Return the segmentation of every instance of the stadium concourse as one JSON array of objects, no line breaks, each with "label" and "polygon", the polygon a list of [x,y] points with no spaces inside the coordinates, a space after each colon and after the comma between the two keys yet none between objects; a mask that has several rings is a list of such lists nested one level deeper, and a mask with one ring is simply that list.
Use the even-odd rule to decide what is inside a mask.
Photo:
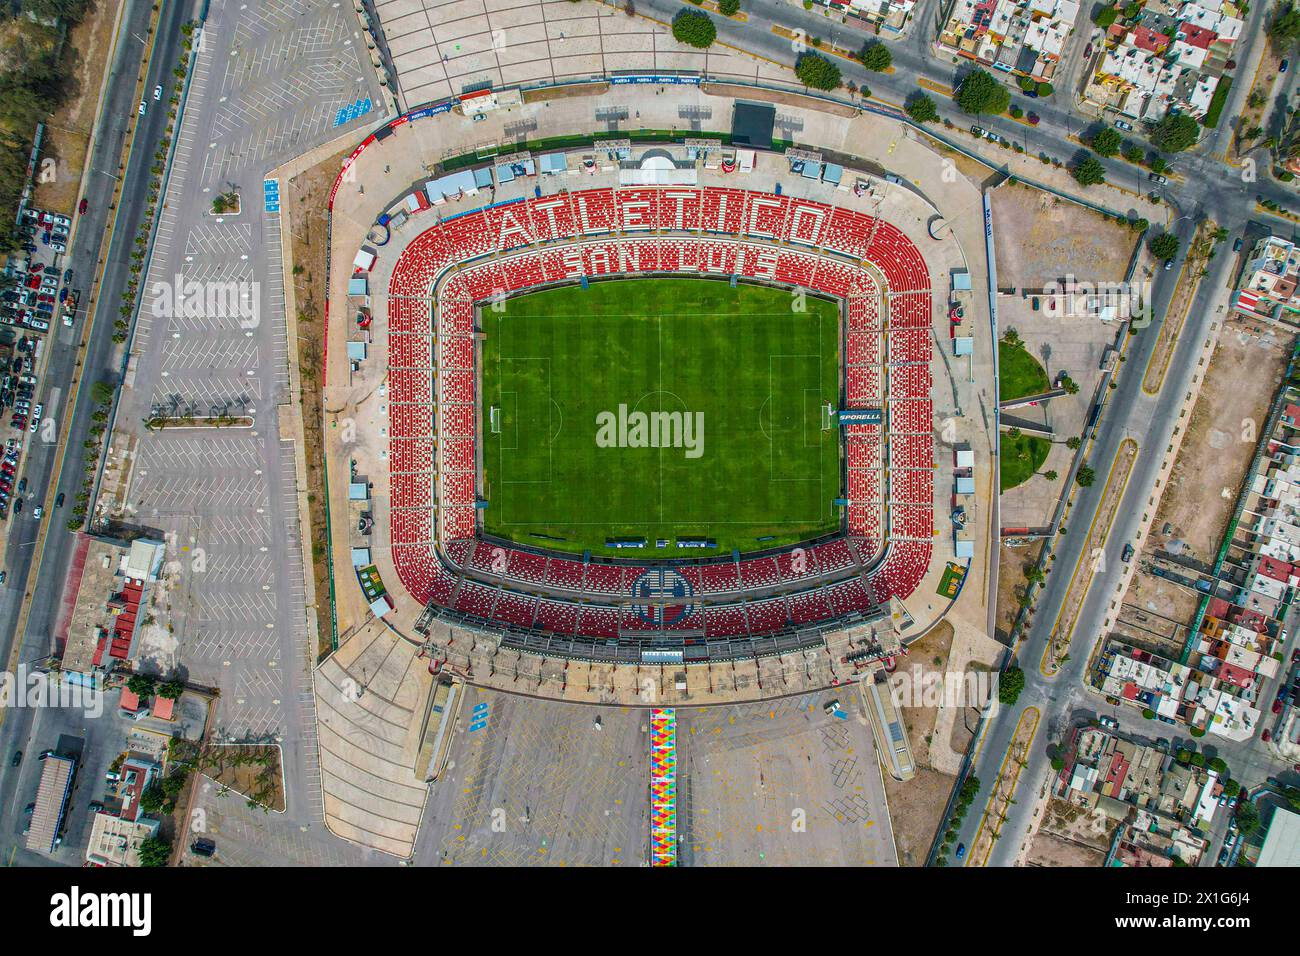
[{"label": "stadium concourse", "polygon": [[[842,189],[794,176],[780,154],[760,152],[755,168],[739,176],[698,161],[693,186],[619,185],[619,164],[604,156],[576,181],[565,175],[504,177],[492,158],[468,167],[482,187],[435,204],[405,200],[410,188],[372,199],[376,216],[403,210],[367,267],[367,358],[342,365],[330,359],[327,408],[351,426],[330,471],[364,477],[369,486],[367,554],[392,606],[385,623],[475,681],[525,674],[530,692],[577,699],[644,690],[635,676],[594,679],[589,672],[604,665],[674,664],[687,672],[687,686],[674,688],[692,699],[759,697],[790,687],[790,670],[808,687],[852,679],[860,668],[898,652],[899,642],[926,630],[951,607],[937,586],[955,557],[945,495],[952,486],[952,444],[977,439],[959,419],[936,448],[935,374],[941,395],[959,391],[936,356],[936,341],[948,348],[947,298],[951,274],[968,270],[963,251],[952,234],[935,241],[925,227],[938,213],[924,196],[896,181],[846,167]],[[479,538],[476,498],[481,465],[475,303],[537,287],[617,275],[684,275],[732,277],[833,296],[843,302],[843,406],[883,409],[882,424],[846,424],[842,533],[772,553],[669,562],[585,558]],[[360,300],[337,294],[346,281],[336,274],[331,289],[330,354],[344,350]],[[346,555],[359,543],[331,488],[337,590],[349,588]],[[348,261],[363,242],[360,220],[343,221],[357,241],[341,247],[337,217],[332,262]],[[409,123],[369,148],[397,159]],[[683,148],[631,144],[625,162],[649,152],[685,157]],[[730,687],[714,677],[715,664],[730,666]],[[737,682],[734,673],[752,667],[755,679]],[[764,670],[782,682],[764,687]]]}]

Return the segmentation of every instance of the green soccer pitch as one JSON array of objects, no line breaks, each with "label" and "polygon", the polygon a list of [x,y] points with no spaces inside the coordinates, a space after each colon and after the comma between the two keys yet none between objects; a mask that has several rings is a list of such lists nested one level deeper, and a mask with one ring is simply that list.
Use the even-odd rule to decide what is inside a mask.
[{"label": "green soccer pitch", "polygon": [[[823,406],[839,407],[838,304],[808,296],[797,313],[788,291],[716,280],[664,278],[604,281],[530,293],[505,301],[503,313],[483,307],[482,422],[487,509],[481,514],[486,533],[539,547],[592,554],[689,558],[738,550],[748,552],[807,540],[839,527],[840,435]],[[605,546],[609,537],[646,538],[646,549],[620,552]],[[679,549],[677,536],[713,538],[717,549]]]}]

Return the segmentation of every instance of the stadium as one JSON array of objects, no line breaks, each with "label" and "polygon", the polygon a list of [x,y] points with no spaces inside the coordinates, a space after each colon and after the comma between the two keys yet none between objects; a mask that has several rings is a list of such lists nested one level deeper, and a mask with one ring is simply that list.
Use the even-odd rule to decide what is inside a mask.
[{"label": "stadium", "polygon": [[352,265],[348,303],[387,376],[347,468],[365,478],[367,543],[353,562],[374,614],[439,658],[465,643],[547,660],[618,666],[715,664],[820,652],[853,670],[899,654],[898,631],[922,631],[941,616],[908,600],[953,579],[953,538],[936,517],[936,488],[953,463],[938,456],[933,392],[948,273],[965,271],[960,249],[926,231],[937,211],[898,181],[864,171],[837,190],[739,172],[757,153],[712,142],[669,147],[624,141],[578,152],[497,157],[417,183],[378,219]]}]

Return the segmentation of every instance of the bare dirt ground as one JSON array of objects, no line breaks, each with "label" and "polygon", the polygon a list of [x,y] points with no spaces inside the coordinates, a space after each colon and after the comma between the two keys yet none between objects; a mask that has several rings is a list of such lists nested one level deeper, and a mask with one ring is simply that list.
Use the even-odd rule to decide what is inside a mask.
[{"label": "bare dirt ground", "polygon": [[[292,255],[295,266],[292,278],[298,307],[297,327],[302,410],[308,480],[308,498],[312,536],[312,571],[318,598],[323,601],[329,590],[322,436],[321,376],[323,348],[327,229],[326,211],[329,193],[347,151],[341,151],[291,179],[286,183],[285,202],[293,217]],[[327,627],[320,627],[318,653],[324,655],[331,650],[332,638]]]},{"label": "bare dirt ground", "polygon": [[1139,646],[1167,654],[1181,651],[1199,599],[1197,593],[1159,577],[1140,571],[1134,574],[1115,624],[1114,633],[1132,637]]},{"label": "bare dirt ground", "polygon": [[1090,811],[1052,798],[1047,805],[1044,819],[1028,851],[1025,865],[1053,867],[1071,866],[1096,867],[1103,865],[1115,824],[1103,814]]},{"label": "bare dirt ground", "polygon": [[918,766],[914,778],[902,784],[885,774],[884,781],[900,866],[919,867],[924,865],[951,791],[956,782],[956,777]]},{"label": "bare dirt ground", "polygon": [[81,22],[72,29],[61,62],[62,71],[70,77],[70,94],[65,105],[48,121],[42,157],[55,159],[53,179],[38,179],[33,199],[34,206],[71,215],[75,205],[88,145],[98,107],[98,99],[104,71],[111,46],[111,29],[121,0],[98,0]]},{"label": "bare dirt ground", "polygon": [[1044,543],[1040,541],[1028,546],[1013,548],[1000,545],[999,554],[998,600],[996,626],[1001,635],[1009,635],[1019,609],[1019,598],[1025,585],[1024,567],[1036,565]]},{"label": "bare dirt ground", "polygon": [[[1266,327],[1255,333],[1249,324],[1233,321],[1225,328],[1215,349],[1180,450],[1159,505],[1149,546],[1212,563],[1226,530],[1234,505],[1292,348],[1294,337]],[[1168,536],[1162,532],[1166,522],[1171,526]],[[1215,467],[1207,472],[1205,465],[1212,461]]]},{"label": "bare dirt ground", "polygon": [[1106,853],[1080,844],[1041,829],[1040,829],[1030,847],[1025,865],[1033,867],[1100,867],[1104,862]]},{"label": "bare dirt ground", "polygon": [[[900,782],[884,773],[884,781],[900,866],[923,866],[956,778],[931,768],[930,747],[938,710],[933,707],[905,707],[900,710],[909,734],[916,770],[915,776],[907,782]],[[916,662],[927,670],[942,668],[947,663],[953,636],[952,626],[942,623],[911,646],[907,667]]]},{"label": "bare dirt ground", "polygon": [[1069,274],[1082,281],[1119,281],[1123,279],[1138,236],[1124,224],[1103,220],[1099,214],[1030,187],[1008,183],[991,192],[999,286],[1038,289]]}]

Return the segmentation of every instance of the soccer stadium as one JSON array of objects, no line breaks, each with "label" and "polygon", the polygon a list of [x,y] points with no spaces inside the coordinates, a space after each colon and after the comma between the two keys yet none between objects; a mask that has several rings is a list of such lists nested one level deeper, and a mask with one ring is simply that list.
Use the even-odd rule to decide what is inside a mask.
[{"label": "soccer stadium", "polygon": [[[449,618],[501,628],[512,640],[585,655],[640,654],[644,643],[698,653],[747,654],[785,634],[793,639],[911,593],[930,565],[934,524],[929,275],[920,252],[891,224],[835,207],[736,189],[642,189],[591,189],[486,209],[431,226],[405,248],[388,286],[393,564],[410,594]],[[743,282],[835,300],[839,318],[833,340],[842,356],[833,385],[821,379],[827,364],[814,360],[812,375],[788,369],[798,405],[775,416],[786,447],[774,452],[752,404],[748,444],[766,440],[769,471],[790,457],[793,477],[810,441],[818,464],[818,433],[848,408],[876,421],[843,426],[843,482],[814,468],[811,529],[836,500],[844,516],[826,535],[791,546],[764,550],[758,537],[722,556],[694,557],[694,543],[719,551],[708,521],[686,536],[692,506],[709,505],[715,522],[762,512],[740,503],[683,501],[666,518],[671,540],[623,534],[663,514],[659,501],[604,528],[614,548],[576,557],[538,537],[514,541],[485,534],[487,461],[501,463],[501,483],[527,481],[537,465],[546,464],[548,485],[563,426],[543,414],[517,421],[523,403],[537,404],[498,363],[489,377],[496,392],[483,397],[482,356],[512,346],[509,320],[483,321],[494,305],[510,317],[512,296],[521,296],[521,311],[533,297],[628,278],[668,286],[667,309],[683,291],[680,276],[714,276],[729,289]],[[592,342],[623,342],[602,364],[661,364],[657,351],[623,352],[645,318],[597,304]],[[554,345],[535,360],[547,380],[569,376],[580,389],[594,384],[580,352],[566,369]],[[741,385],[772,375],[772,337],[764,334],[735,371]],[[740,481],[763,457],[745,453],[744,435],[721,441],[717,455],[739,444]],[[552,326],[538,334],[564,337],[563,319],[535,314],[519,321]],[[514,499],[512,518],[527,520],[527,501],[556,505],[545,496]],[[787,314],[803,320],[817,345],[818,312]],[[790,328],[791,349],[806,349],[807,329]],[[702,371],[690,349],[668,363]],[[726,465],[703,490],[725,493]],[[652,547],[677,553],[650,561],[635,552]],[[714,368],[705,385],[731,393]],[[587,473],[579,487],[598,492],[599,475]],[[747,320],[731,315],[737,346]],[[491,405],[511,385],[512,407]],[[520,446],[540,440],[543,449],[520,455]],[[706,328],[725,317],[695,315]],[[617,303],[622,289],[594,294]],[[596,450],[594,423],[584,443]],[[711,469],[705,457],[695,460],[699,473]],[[488,345],[494,325],[503,343]],[[577,468],[598,468],[593,455]],[[685,454],[672,468],[690,467]]]},{"label": "soccer stadium", "polygon": [[[350,255],[348,348],[355,376],[382,362],[385,377],[360,416],[362,437],[346,465],[365,500],[358,516],[368,536],[348,542],[370,610],[439,660],[462,646],[590,665],[711,664],[820,653],[849,672],[900,653],[898,633],[930,627],[955,597],[969,560],[959,561],[947,503],[937,518],[937,488],[953,469],[952,450],[936,450],[935,378],[940,330],[946,334],[949,275],[967,271],[952,236],[935,239],[936,208],[896,177],[727,145],[718,138],[666,146],[622,141],[542,155],[523,152],[458,162],[398,193]],[[386,151],[415,124],[409,120],[358,148]],[[795,175],[812,163],[838,180]]]}]

